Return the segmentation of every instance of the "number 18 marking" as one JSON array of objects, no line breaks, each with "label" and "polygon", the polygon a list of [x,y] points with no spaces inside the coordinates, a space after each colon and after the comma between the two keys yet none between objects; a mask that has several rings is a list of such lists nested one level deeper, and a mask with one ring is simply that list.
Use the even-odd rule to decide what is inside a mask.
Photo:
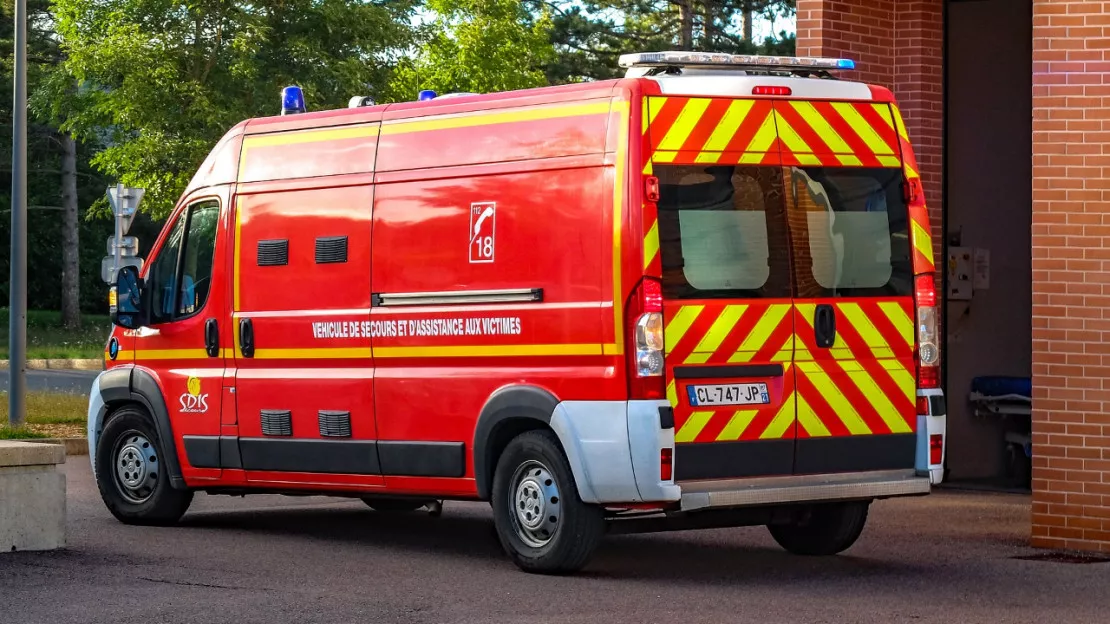
[{"label": "number 18 marking", "polygon": [[471,204],[470,217],[470,232],[469,263],[494,263],[495,251],[495,234],[496,202],[477,202]]}]

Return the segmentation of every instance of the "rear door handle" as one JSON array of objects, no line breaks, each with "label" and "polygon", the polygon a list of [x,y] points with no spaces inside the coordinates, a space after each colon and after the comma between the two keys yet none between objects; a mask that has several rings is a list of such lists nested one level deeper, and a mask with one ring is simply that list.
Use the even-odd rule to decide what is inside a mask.
[{"label": "rear door handle", "polygon": [[832,347],[835,343],[836,335],[836,318],[834,308],[828,304],[818,304],[815,309],[814,318],[815,342],[818,347],[827,349]]},{"label": "rear door handle", "polygon": [[251,358],[254,354],[254,346],[253,325],[250,318],[241,318],[239,321],[239,348],[244,357]]},{"label": "rear door handle", "polygon": [[217,357],[219,354],[219,336],[217,319],[212,318],[208,318],[205,324],[205,344],[208,357]]}]

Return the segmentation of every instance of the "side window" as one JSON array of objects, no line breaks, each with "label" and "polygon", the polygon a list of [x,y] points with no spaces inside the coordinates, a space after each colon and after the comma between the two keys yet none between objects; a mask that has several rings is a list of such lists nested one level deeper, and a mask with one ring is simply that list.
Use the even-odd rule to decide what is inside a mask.
[{"label": "side window", "polygon": [[203,308],[211,288],[213,261],[219,214],[219,204],[214,201],[205,201],[189,207],[179,215],[151,268],[148,279],[147,286],[151,294],[151,322],[164,323],[194,314]]},{"label": "side window", "polygon": [[654,168],[661,184],[658,215],[664,295],[673,299],[724,298],[784,298],[791,297],[789,239],[786,226],[781,168],[744,166],[682,166],[664,165]]}]

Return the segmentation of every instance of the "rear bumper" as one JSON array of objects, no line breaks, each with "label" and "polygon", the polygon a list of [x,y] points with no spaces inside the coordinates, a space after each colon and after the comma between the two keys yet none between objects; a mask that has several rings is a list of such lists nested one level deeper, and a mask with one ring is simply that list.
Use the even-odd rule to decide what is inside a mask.
[{"label": "rear bumper", "polygon": [[859,473],[791,476],[720,481],[686,482],[681,483],[680,507],[684,512],[715,508],[726,508],[846,500],[866,500],[928,494],[931,486],[929,477],[919,477],[914,470]]}]

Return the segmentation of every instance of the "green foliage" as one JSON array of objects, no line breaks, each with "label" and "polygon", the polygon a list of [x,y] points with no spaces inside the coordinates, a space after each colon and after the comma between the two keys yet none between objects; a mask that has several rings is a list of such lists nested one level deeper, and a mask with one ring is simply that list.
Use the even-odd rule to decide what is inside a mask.
[{"label": "green foliage", "polygon": [[542,86],[548,83],[543,69],[556,59],[551,43],[552,23],[546,11],[532,12],[518,0],[428,0],[425,7],[434,13],[434,17],[420,32],[420,49],[415,57],[402,61],[391,86],[393,94],[403,99],[414,99],[421,89],[433,89],[439,93],[454,92],[485,93]]},{"label": "green foliage", "polygon": [[77,81],[74,105],[63,126],[82,139],[104,145],[91,162],[109,178],[146,189],[143,208],[158,218],[167,214],[208,151],[230,127],[247,118],[276,114],[281,87],[298,83],[311,109],[339,107],[355,94],[381,95],[380,87],[389,81],[396,52],[409,43],[415,0],[273,0],[250,4],[217,0],[178,2],[170,0],[54,0],[53,7],[66,58],[63,66]]},{"label": "green foliage", "polygon": [[[30,310],[27,317],[28,359],[70,358],[77,359],[101,359],[111,328],[109,317],[102,315],[83,315],[81,328],[76,330],[62,327],[60,312],[41,310]],[[8,355],[8,335],[5,331],[0,334],[0,359],[6,359]],[[7,327],[9,316],[7,308],[0,308],[0,325]],[[98,293],[106,302],[106,287],[101,283]]]}]

